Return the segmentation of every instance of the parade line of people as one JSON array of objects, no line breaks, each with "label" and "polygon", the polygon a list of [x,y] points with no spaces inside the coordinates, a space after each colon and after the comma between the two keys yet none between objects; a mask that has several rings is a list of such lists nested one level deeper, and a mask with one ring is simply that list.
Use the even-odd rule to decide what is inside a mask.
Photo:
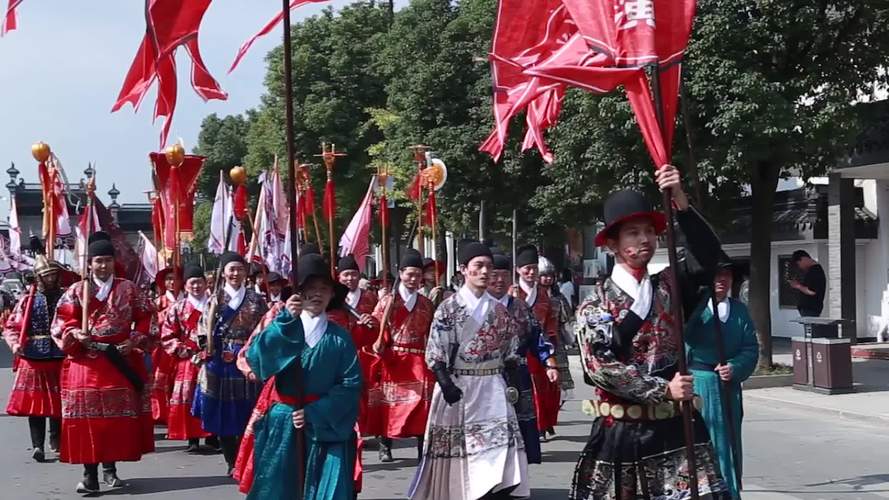
[{"label": "parade line of people", "polygon": [[[89,236],[87,277],[82,280],[54,261],[38,256],[34,284],[21,298],[4,326],[3,336],[15,356],[15,379],[6,412],[28,418],[34,461],[44,462],[48,451],[59,454],[59,461],[84,466],[76,491],[92,497],[105,488],[126,488],[117,470],[118,462],[134,462],[154,450],[154,425],[166,425],[167,439],[187,441],[187,453],[210,450],[223,453],[229,474],[247,498],[353,500],[362,490],[362,452],[366,441],[377,441],[381,462],[393,461],[393,440],[415,441],[418,464],[406,495],[410,499],[465,500],[533,497],[528,465],[542,463],[541,443],[556,437],[559,413],[574,388],[566,351],[576,340],[586,383],[594,386],[596,397],[583,405],[593,417],[588,443],[579,453],[568,499],[688,499],[695,483],[701,498],[741,498],[741,382],[751,375],[757,360],[756,336],[745,305],[731,298],[734,268],[703,216],[689,205],[675,168],[667,166],[657,171],[659,188],[671,191],[676,223],[685,236],[686,257],[676,271],[677,284],[668,273],[648,274],[648,267],[667,222],[638,191],[616,191],[604,202],[605,225],[594,241],[615,255],[614,270],[574,309],[555,285],[555,268],[532,245],[518,248],[513,259],[478,241],[466,242],[457,250],[462,286],[451,292],[435,285],[442,268],[410,248],[401,254],[397,276],[385,276],[381,293],[360,287],[361,269],[352,255],[339,258],[333,277],[329,261],[308,244],[297,262],[297,283],[259,269],[232,251],[220,256],[219,277],[195,265],[158,273],[156,301],[130,281],[115,276],[115,247],[103,232]],[[694,402],[693,441],[695,469],[689,467],[680,402]],[[680,303],[686,320],[683,346],[671,305]],[[678,360],[685,349],[691,373],[680,374]]]}]

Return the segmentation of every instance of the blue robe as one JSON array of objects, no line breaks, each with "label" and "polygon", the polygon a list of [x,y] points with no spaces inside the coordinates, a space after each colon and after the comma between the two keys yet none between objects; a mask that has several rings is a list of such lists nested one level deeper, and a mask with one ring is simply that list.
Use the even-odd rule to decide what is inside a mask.
[{"label": "blue robe", "polygon": [[[285,309],[249,346],[246,359],[254,373],[264,382],[275,375],[277,391],[283,396],[297,397],[296,373],[301,363],[305,399],[311,401],[304,406],[306,422],[304,430],[305,460],[305,500],[353,500],[353,478],[356,442],[355,426],[358,416],[361,387],[361,378],[356,349],[349,333],[332,322],[328,323],[325,333],[314,347],[307,347],[301,320],[293,318]],[[266,415],[255,422],[254,482],[247,499],[296,499],[297,452],[295,443],[296,431],[292,423],[292,413],[297,409],[292,405],[277,401]]]},{"label": "blue robe", "polygon": [[[686,343],[689,364],[694,378],[694,392],[703,399],[702,414],[719,461],[720,470],[730,489],[733,499],[739,499],[739,478],[735,474],[726,415],[720,397],[721,392],[719,375],[712,370],[719,362],[715,340],[714,314],[707,306],[709,296],[695,311],[687,326]],[[733,368],[733,377],[728,386],[735,437],[735,454],[742,463],[742,449],[741,428],[743,413],[741,385],[754,371],[758,360],[758,344],[754,324],[745,305],[737,300],[730,299],[730,311],[727,321],[721,324],[726,360]]]}]

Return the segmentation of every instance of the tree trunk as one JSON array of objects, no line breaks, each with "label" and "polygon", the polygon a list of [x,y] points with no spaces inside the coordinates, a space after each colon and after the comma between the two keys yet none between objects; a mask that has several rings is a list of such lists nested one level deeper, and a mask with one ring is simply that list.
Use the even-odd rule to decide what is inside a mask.
[{"label": "tree trunk", "polygon": [[774,216],[773,208],[780,167],[772,162],[762,161],[753,166],[751,173],[752,207],[752,225],[750,261],[749,308],[756,328],[759,342],[759,358],[758,367],[763,368],[771,367],[772,361],[771,317],[770,313],[771,277],[771,247]]}]

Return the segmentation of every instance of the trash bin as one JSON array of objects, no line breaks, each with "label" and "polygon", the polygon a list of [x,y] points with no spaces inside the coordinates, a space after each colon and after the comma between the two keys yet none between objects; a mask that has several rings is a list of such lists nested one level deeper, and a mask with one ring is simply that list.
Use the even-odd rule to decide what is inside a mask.
[{"label": "trash bin", "polygon": [[853,382],[850,339],[813,338],[811,342],[811,364],[813,368],[813,378],[812,382],[814,391],[825,394],[839,394],[853,392]]},{"label": "trash bin", "polygon": [[793,388],[827,394],[837,394],[853,392],[853,384],[851,354],[851,341],[847,338],[839,338],[839,325],[849,322],[845,320],[833,318],[801,317],[795,321],[804,325],[805,337],[792,337],[793,367]]},{"label": "trash bin", "polygon": [[805,390],[809,389],[812,383],[812,376],[810,376],[811,367],[809,363],[809,352],[811,349],[811,340],[804,337],[792,337],[791,342],[793,361],[793,381],[794,387],[799,386],[804,386]]}]

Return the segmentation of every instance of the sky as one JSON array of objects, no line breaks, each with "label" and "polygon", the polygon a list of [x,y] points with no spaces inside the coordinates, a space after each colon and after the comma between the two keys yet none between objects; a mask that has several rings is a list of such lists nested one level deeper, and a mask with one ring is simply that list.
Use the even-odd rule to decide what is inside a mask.
[{"label": "sky", "polygon": [[[141,0],[94,0],[72,1],[25,0],[18,9],[18,28],[0,39],[0,186],[8,181],[6,170],[13,161],[27,182],[37,182],[37,167],[29,148],[36,141],[45,141],[58,156],[72,183],[83,177],[83,171],[91,161],[97,170],[97,193],[107,201],[107,192],[114,183],[121,192],[120,203],[146,203],[145,191],[151,188],[148,153],[158,149],[162,121],[152,124],[155,89],[146,96],[137,114],[129,105],[114,114],[109,113],[145,32],[144,5]],[[240,113],[259,104],[262,95],[266,53],[281,42],[280,29],[257,42],[233,74],[226,73],[240,45],[267,22],[281,6],[280,0],[217,0],[212,3],[202,23],[200,45],[206,65],[230,96],[227,101],[203,102],[190,87],[189,59],[184,50],[178,51],[179,86],[178,103],[168,142],[181,138],[189,152],[196,143],[203,117],[213,112],[221,116]],[[325,6],[342,7],[350,0],[334,0],[323,4],[302,6],[292,12],[292,22],[320,13]],[[7,189],[0,189],[0,215],[5,219],[9,202]]]}]

